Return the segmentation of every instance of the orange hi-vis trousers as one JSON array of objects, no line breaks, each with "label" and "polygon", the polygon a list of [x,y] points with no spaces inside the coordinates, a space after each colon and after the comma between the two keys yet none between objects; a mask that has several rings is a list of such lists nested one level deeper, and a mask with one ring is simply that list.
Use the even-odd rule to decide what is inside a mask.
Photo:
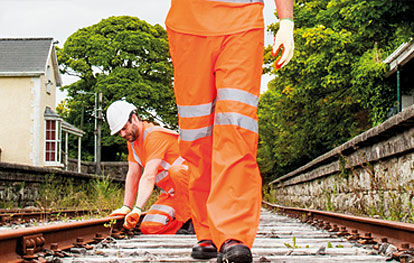
[{"label": "orange hi-vis trousers", "polygon": [[[190,214],[188,202],[188,170],[181,169],[182,165],[174,165],[169,168],[168,172],[174,187],[174,194],[165,192],[161,193],[156,201],[146,213],[141,223],[140,229],[143,234],[175,234],[182,226],[186,221],[190,219]],[[183,164],[188,165],[185,161]]]},{"label": "orange hi-vis trousers", "polygon": [[257,105],[259,99],[264,47],[264,29],[254,29],[234,34],[222,36],[201,36],[179,33],[168,29],[169,44],[174,67],[174,86],[179,115],[180,145],[181,156],[187,160],[191,169],[189,185],[192,218],[198,240],[211,239],[219,248],[228,239],[236,239],[251,247],[254,241],[259,223],[261,202],[261,177],[256,161],[258,135],[257,114]]},{"label": "orange hi-vis trousers", "polygon": [[180,229],[183,223],[175,219],[175,211],[172,200],[169,201],[168,194],[164,193],[159,196],[157,201],[153,204],[144,217],[142,223],[141,221],[140,229],[143,234],[174,234]]}]

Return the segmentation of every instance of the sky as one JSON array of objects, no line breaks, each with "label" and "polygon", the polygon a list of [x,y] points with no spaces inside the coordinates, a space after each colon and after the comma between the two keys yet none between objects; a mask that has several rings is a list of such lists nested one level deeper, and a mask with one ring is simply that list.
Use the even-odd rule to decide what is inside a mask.
[{"label": "sky", "polygon": [[[0,0],[0,38],[11,37],[52,37],[59,42],[57,47],[63,47],[64,43],[69,36],[81,28],[90,26],[99,22],[111,16],[119,16],[124,15],[135,16],[153,25],[158,24],[165,28],[164,22],[170,6],[170,0],[64,0]],[[268,0],[265,3],[264,14],[265,24],[268,25],[277,21],[273,14],[275,9],[274,1]],[[67,85],[77,80],[71,76],[62,75],[63,85]],[[266,89],[270,76],[265,75],[262,79],[262,91]],[[58,104],[66,96],[65,92],[58,91],[56,99]],[[265,33],[265,44],[271,44],[273,40],[273,36],[269,33]]]}]

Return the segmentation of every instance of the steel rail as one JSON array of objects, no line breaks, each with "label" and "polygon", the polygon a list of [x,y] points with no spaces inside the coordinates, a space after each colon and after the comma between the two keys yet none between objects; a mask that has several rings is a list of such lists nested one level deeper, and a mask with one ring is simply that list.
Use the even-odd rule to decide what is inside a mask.
[{"label": "steel rail", "polygon": [[59,250],[65,250],[74,247],[78,243],[87,244],[93,242],[98,238],[104,238],[109,235],[112,229],[121,229],[124,216],[116,216],[114,217],[108,217],[100,219],[89,220],[69,223],[63,223],[45,226],[14,230],[9,230],[0,232],[0,257],[3,262],[23,262],[26,256],[33,257],[31,254],[45,249],[54,250],[58,244]]},{"label": "steel rail", "polygon": [[39,212],[42,210],[38,209],[32,208],[27,209],[21,208],[13,208],[7,209],[3,208],[1,209],[0,210],[0,214],[16,213],[35,212]]},{"label": "steel rail", "polygon": [[[414,224],[379,219],[375,219],[364,217],[316,210],[290,207],[273,204],[263,201],[263,205],[268,208],[276,209],[285,214],[302,219],[304,221],[326,227],[328,224],[336,224],[338,229],[344,234],[354,235],[358,239],[364,239],[364,237],[372,237],[375,242],[387,242],[392,244],[400,250],[407,250],[410,248],[414,248]],[[364,236],[360,234],[364,232]]]},{"label": "steel rail", "polygon": [[18,209],[8,210],[0,210],[0,225],[27,222],[32,219],[39,220],[37,221],[44,220],[59,220],[59,217],[72,217],[91,214],[95,214],[95,211],[85,210],[58,210],[54,211],[24,210]]}]

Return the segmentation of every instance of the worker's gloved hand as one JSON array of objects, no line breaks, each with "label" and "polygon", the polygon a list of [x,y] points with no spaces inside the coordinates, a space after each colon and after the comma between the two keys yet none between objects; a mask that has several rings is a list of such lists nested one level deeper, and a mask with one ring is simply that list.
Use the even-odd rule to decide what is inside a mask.
[{"label": "worker's gloved hand", "polygon": [[274,43],[272,51],[273,56],[276,56],[279,52],[280,48],[282,48],[282,54],[280,58],[275,62],[275,69],[279,69],[287,64],[293,56],[294,46],[293,32],[294,24],[293,20],[287,19],[282,19],[280,22],[280,27],[274,39]]},{"label": "worker's gloved hand", "polygon": [[109,216],[117,216],[121,215],[125,216],[126,215],[130,212],[131,212],[131,208],[125,205],[122,206],[122,207],[113,211]]},{"label": "worker's gloved hand", "polygon": [[142,211],[139,207],[135,206],[134,206],[133,210],[125,216],[123,227],[128,230],[134,229],[136,225],[139,221],[140,216],[142,212]]}]

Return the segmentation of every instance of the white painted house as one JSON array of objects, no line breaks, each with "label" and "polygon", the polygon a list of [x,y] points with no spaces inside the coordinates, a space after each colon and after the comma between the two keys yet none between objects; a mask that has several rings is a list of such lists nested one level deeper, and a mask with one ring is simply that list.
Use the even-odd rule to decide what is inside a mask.
[{"label": "white painted house", "polygon": [[[75,134],[79,138],[78,151],[80,153],[80,139],[84,132],[66,122],[55,112],[56,104],[56,89],[63,84],[58,69],[56,53],[52,38],[0,38],[0,146],[1,152],[0,161],[43,167],[64,167],[62,155],[62,140],[67,133]],[[78,162],[80,170],[80,154],[78,154]]]}]

